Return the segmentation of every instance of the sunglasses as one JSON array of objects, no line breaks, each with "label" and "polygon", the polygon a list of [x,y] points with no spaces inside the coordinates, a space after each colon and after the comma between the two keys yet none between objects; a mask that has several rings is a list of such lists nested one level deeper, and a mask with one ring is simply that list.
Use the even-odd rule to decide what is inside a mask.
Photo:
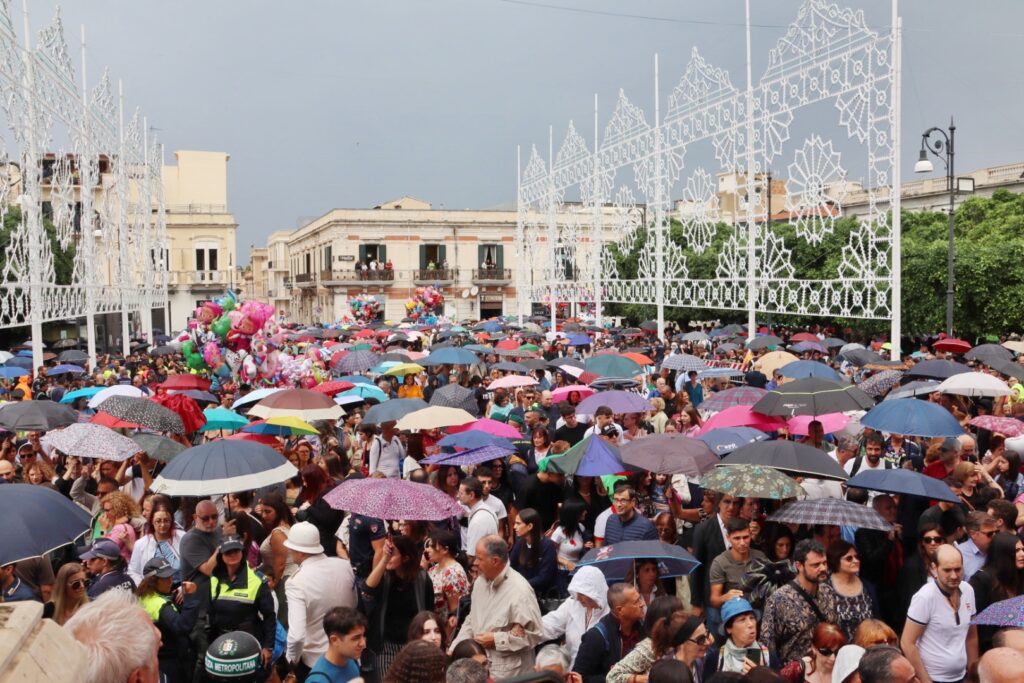
[{"label": "sunglasses", "polygon": [[699,645],[703,645],[709,641],[711,637],[708,632],[705,632],[700,635],[694,638],[687,639],[688,641]]},{"label": "sunglasses", "polygon": [[816,648],[819,653],[826,658],[836,655],[839,649],[833,649],[825,647],[820,648]]},{"label": "sunglasses", "polygon": [[205,516],[197,515],[197,519],[203,522],[213,521],[217,519],[217,515],[215,514],[213,515],[209,515]]},{"label": "sunglasses", "polygon": [[922,542],[926,544],[942,544],[944,539],[940,536],[927,536],[922,538]]},{"label": "sunglasses", "polygon": [[996,529],[991,531],[978,531],[977,533],[981,534],[991,539],[997,533]]},{"label": "sunglasses", "polygon": [[78,579],[80,580],[75,580],[70,583],[70,587],[76,590],[80,590],[86,586],[85,581]]}]

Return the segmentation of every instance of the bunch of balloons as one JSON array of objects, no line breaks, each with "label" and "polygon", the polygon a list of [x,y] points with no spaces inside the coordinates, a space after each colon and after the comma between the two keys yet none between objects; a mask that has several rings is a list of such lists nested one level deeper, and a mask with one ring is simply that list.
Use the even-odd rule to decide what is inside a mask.
[{"label": "bunch of balloons", "polygon": [[363,294],[354,297],[348,301],[354,320],[365,324],[377,319],[381,309],[380,301],[371,295]]},{"label": "bunch of balloons", "polygon": [[407,316],[413,320],[418,322],[421,318],[434,317],[443,307],[444,297],[439,288],[431,285],[418,287],[414,290],[414,295],[407,300],[406,305]]},{"label": "bunch of balloons", "polygon": [[274,309],[270,305],[251,300],[240,303],[234,292],[228,291],[225,295],[204,303],[195,309],[193,318],[189,323],[189,329],[179,337],[181,351],[188,367],[194,371],[208,371],[216,377],[225,378],[234,375],[247,368],[251,369],[265,363],[266,357],[254,358],[251,352],[254,342],[273,335],[277,330],[274,320]]}]

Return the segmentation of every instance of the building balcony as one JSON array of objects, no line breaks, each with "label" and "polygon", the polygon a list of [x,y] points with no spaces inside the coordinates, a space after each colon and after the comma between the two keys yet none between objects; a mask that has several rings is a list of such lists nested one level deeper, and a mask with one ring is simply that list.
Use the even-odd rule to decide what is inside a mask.
[{"label": "building balcony", "polygon": [[223,289],[227,287],[240,286],[241,282],[234,272],[230,270],[206,270],[202,271],[171,271],[168,275],[168,286],[187,287],[194,290],[213,289]]},{"label": "building balcony", "polygon": [[381,287],[391,287],[396,281],[396,271],[392,269],[376,270],[352,270],[340,271],[325,271],[321,273],[321,284],[331,286],[348,286],[359,285]]},{"label": "building balcony", "polygon": [[485,269],[473,269],[472,281],[474,285],[507,285],[511,283],[512,279],[512,270],[503,268],[487,268]]},{"label": "building balcony", "polygon": [[315,283],[315,273],[301,273],[295,275],[294,278],[295,285],[300,288],[309,287],[313,286]]},{"label": "building balcony", "polygon": [[456,281],[458,276],[458,269],[436,269],[418,269],[413,271],[413,280],[416,285],[444,284],[449,285]]}]

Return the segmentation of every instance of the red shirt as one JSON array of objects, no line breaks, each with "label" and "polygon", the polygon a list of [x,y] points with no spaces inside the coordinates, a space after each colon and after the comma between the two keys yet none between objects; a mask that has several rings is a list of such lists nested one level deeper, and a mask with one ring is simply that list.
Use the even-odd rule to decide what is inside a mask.
[{"label": "red shirt", "polygon": [[924,467],[923,474],[933,477],[940,480],[943,480],[951,474],[952,474],[952,470],[947,470],[945,466],[941,460],[937,460]]}]

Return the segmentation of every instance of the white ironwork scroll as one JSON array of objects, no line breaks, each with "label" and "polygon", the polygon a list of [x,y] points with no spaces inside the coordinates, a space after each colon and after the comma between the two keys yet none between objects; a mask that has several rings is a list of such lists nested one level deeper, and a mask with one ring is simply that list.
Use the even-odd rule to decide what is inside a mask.
[{"label": "white ironwork scroll", "polygon": [[[595,144],[590,148],[572,121],[560,146],[550,133],[547,160],[534,145],[521,166],[518,191],[517,276],[521,316],[532,302],[545,302],[556,316],[558,303],[588,301],[603,303],[637,303],[658,307],[660,323],[664,306],[741,310],[772,313],[861,318],[893,318],[898,332],[898,253],[899,21],[896,1],[892,0],[891,30],[870,27],[863,12],[820,0],[807,0],[769,54],[759,80],[752,80],[749,49],[747,86],[736,86],[726,71],[707,63],[696,47],[662,114],[656,61],[653,118],[622,90],[603,128],[595,125]],[[794,262],[794,239],[813,248],[832,235],[852,199],[859,203],[859,225],[849,233],[833,268],[823,277],[808,277],[806,264]],[[691,260],[713,254],[718,266],[696,275]],[[617,269],[611,252],[627,255],[636,267],[628,276]],[[785,190],[769,211],[768,202],[780,187]]]}]

